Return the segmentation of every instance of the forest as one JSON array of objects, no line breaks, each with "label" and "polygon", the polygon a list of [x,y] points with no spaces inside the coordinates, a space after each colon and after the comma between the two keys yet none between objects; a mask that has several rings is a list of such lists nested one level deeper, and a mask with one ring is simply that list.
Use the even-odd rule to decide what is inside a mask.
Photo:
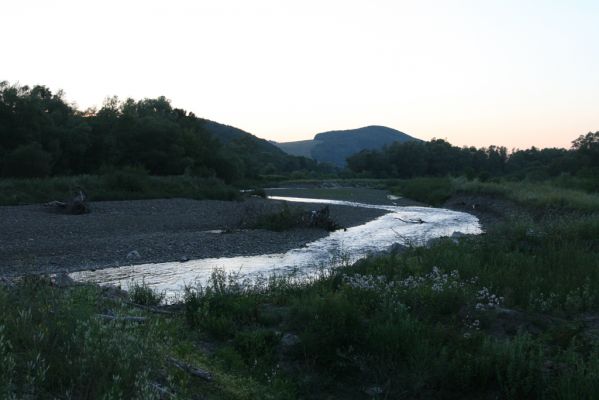
[{"label": "forest", "polygon": [[442,139],[434,139],[428,142],[422,141],[396,142],[380,150],[369,150],[363,151],[348,158],[348,168],[353,172],[364,177],[391,178],[400,178],[405,179],[424,176],[465,176],[471,179],[476,178],[482,181],[496,177],[502,177],[514,179],[544,180],[566,174],[583,178],[592,178],[599,175],[599,131],[582,135],[573,141],[571,149],[551,148],[540,149],[533,147],[529,149],[508,151],[505,147],[491,146],[484,148],[454,146]]},{"label": "forest", "polygon": [[45,86],[23,86],[0,82],[0,172],[3,177],[22,178],[98,174],[114,169],[129,167],[141,168],[151,175],[186,175],[219,178],[228,183],[246,178],[256,178],[259,174],[278,173],[288,174],[294,171],[318,171],[328,169],[307,158],[290,156],[272,146],[266,147],[253,136],[248,135],[224,142],[205,129],[206,121],[185,110],[174,108],[165,97],[139,100],[128,99],[121,101],[115,97],[107,98],[101,108],[81,111],[66,102],[62,90],[54,93]]}]

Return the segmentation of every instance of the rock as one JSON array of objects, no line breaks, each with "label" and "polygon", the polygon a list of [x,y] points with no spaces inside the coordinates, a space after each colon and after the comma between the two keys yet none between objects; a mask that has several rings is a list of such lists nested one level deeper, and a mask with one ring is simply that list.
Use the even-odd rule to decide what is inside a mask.
[{"label": "rock", "polygon": [[127,259],[130,260],[137,260],[141,258],[141,257],[140,253],[136,250],[133,250],[127,254]]},{"label": "rock", "polygon": [[285,333],[281,339],[281,345],[288,348],[296,345],[300,343],[301,339],[296,335],[291,333]]},{"label": "rock", "polygon": [[102,286],[102,293],[104,297],[114,299],[127,299],[129,298],[129,294],[124,290],[119,287],[118,287],[111,285],[105,285],[107,286]]},{"label": "rock", "polygon": [[75,281],[71,278],[65,273],[59,273],[52,277],[51,276],[51,281],[52,285],[60,288],[64,288],[69,287],[75,285]]},{"label": "rock", "polygon": [[452,233],[451,238],[456,239],[462,238],[466,236],[467,235],[463,233],[458,231],[456,231]]},{"label": "rock", "polygon": [[182,263],[190,261],[188,260],[190,259],[186,256],[183,256],[178,260]]},{"label": "rock", "polygon": [[364,392],[366,394],[371,397],[376,397],[382,395],[384,392],[383,388],[382,388],[379,386],[372,386],[370,387],[365,389]]},{"label": "rock", "polygon": [[10,288],[15,286],[15,285],[12,279],[5,277],[0,277],[0,287],[5,287]]},{"label": "rock", "polygon": [[450,237],[450,238],[454,244],[459,244],[460,240],[468,236],[463,233],[458,231],[455,232],[454,231]]},{"label": "rock", "polygon": [[398,243],[394,243],[393,245],[389,247],[388,252],[391,254],[399,254],[403,252],[408,249],[408,247],[402,244]]}]

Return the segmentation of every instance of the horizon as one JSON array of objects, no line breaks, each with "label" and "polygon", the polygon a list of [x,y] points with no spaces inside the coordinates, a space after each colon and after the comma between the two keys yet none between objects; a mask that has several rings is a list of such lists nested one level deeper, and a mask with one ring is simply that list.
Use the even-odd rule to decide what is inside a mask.
[{"label": "horizon", "polygon": [[[420,3],[383,1],[366,4],[356,1],[305,2],[300,5],[264,0],[252,5],[232,0],[215,3],[179,1],[166,5],[156,1],[136,3],[62,1],[58,4],[29,0],[6,6],[5,23],[7,31],[20,32],[17,38],[7,42],[1,80],[33,86],[37,84],[65,92],[65,99],[83,109],[100,106],[106,97],[143,99],[164,95],[176,107],[214,121],[242,129],[261,138],[282,142],[312,139],[316,133],[375,125],[386,126],[420,139],[442,138],[457,146],[504,146],[510,148],[570,147],[571,140],[599,128],[599,75],[594,72],[599,62],[599,48],[594,44],[599,36],[599,4],[589,1],[547,5],[540,1],[521,4],[517,1],[478,3],[470,0],[456,5],[433,1]],[[23,32],[22,21],[28,21],[28,29]]]}]

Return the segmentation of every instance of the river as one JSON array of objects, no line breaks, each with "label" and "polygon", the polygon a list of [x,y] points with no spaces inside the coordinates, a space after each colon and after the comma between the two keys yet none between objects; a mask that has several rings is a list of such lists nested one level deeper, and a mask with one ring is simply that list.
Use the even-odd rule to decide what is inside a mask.
[{"label": "river", "polygon": [[152,289],[165,293],[167,299],[176,299],[181,296],[186,285],[192,285],[205,282],[216,267],[227,272],[234,272],[250,278],[259,275],[296,273],[311,275],[323,267],[342,260],[351,263],[369,255],[387,250],[396,243],[407,245],[422,245],[432,239],[445,236],[450,236],[456,232],[467,234],[477,234],[482,232],[477,217],[466,213],[431,207],[400,206],[385,204],[369,204],[350,201],[298,197],[268,196],[274,200],[337,205],[381,209],[389,212],[365,224],[333,232],[325,237],[284,253],[253,256],[229,257],[192,260],[185,262],[172,262],[134,265],[88,271],[73,272],[69,275],[73,280],[120,286],[126,290],[130,285],[143,282]]}]

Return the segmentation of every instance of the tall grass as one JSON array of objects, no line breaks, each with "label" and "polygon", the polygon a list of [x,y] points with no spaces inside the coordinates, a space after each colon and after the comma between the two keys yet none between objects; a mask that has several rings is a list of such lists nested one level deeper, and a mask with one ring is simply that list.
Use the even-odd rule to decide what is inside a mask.
[{"label": "tall grass", "polygon": [[551,181],[541,182],[519,181],[508,181],[482,182],[478,180],[468,180],[464,178],[451,178],[447,177],[437,178],[424,177],[407,180],[394,181],[389,183],[390,190],[397,194],[433,205],[441,205],[452,196],[457,193],[494,196],[504,198],[531,209],[551,209],[555,210],[589,212],[599,210],[599,194],[587,192],[567,187],[568,179],[561,178],[558,183]]},{"label": "tall grass", "polygon": [[68,291],[51,288],[46,280],[35,278],[28,278],[13,289],[0,288],[0,306],[3,311],[0,315],[0,398],[75,398],[84,399],[107,398],[159,398],[152,388],[152,382],[158,379],[163,364],[161,344],[156,341],[158,326],[153,324],[143,327],[97,318],[97,314],[104,311],[98,308],[99,289],[92,287],[79,287]]},{"label": "tall grass", "polygon": [[151,176],[142,171],[134,169],[108,171],[103,175],[88,175],[65,177],[57,177],[42,179],[6,179],[0,180],[0,205],[14,205],[40,203],[56,200],[63,200],[71,197],[76,188],[83,188],[87,193],[91,201],[110,200],[124,200],[183,197],[198,199],[212,199],[231,200],[240,198],[238,191],[217,179],[186,176]]},{"label": "tall grass", "polygon": [[453,181],[449,178],[424,177],[407,180],[401,180],[390,182],[390,190],[396,194],[432,205],[440,205],[450,198],[455,192]]},{"label": "tall grass", "polygon": [[587,212],[599,209],[599,194],[561,187],[551,182],[539,183],[523,181],[517,182],[504,182],[494,183],[490,182],[468,181],[457,179],[452,180],[454,191],[469,193],[502,196],[524,206],[534,208],[538,207],[550,209],[556,209]]}]

